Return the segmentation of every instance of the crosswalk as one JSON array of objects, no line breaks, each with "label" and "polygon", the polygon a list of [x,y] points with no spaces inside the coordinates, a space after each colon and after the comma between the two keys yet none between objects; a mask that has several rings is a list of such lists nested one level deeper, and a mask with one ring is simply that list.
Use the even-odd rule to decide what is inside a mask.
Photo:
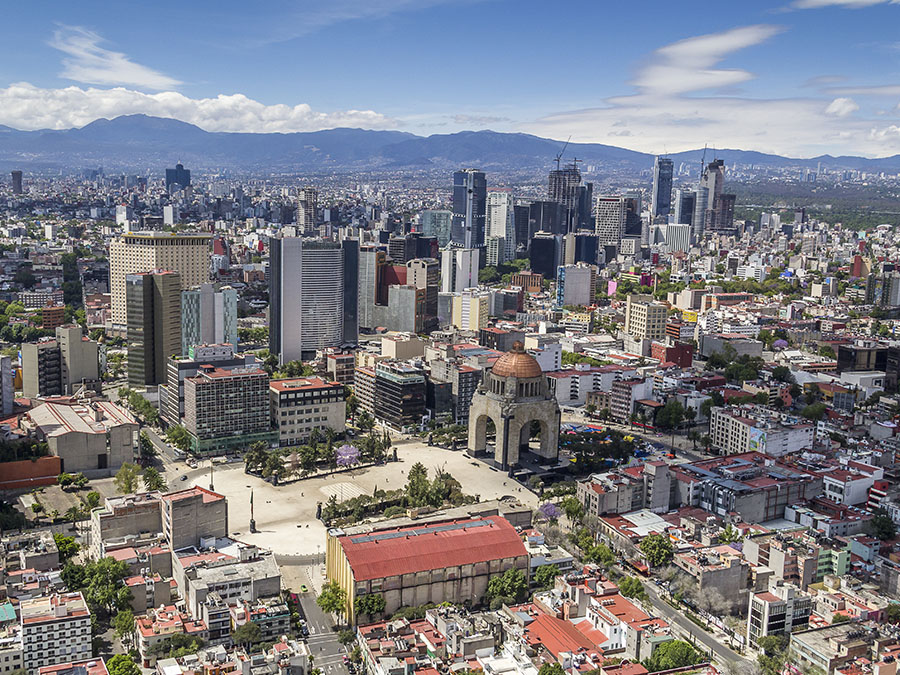
[{"label": "crosswalk", "polygon": [[320,488],[321,493],[325,494],[326,500],[333,496],[340,502],[348,500],[360,496],[364,494],[363,490],[358,486],[352,483],[346,482],[337,483],[326,485]]}]

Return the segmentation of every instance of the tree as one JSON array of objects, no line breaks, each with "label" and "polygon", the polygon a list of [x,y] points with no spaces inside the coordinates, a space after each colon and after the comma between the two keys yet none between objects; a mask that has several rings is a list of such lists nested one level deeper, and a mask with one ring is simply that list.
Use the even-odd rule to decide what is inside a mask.
[{"label": "tree", "polygon": [[73,525],[73,530],[77,521],[81,519],[82,515],[82,509],[78,506],[72,506],[67,509],[65,516],[68,521]]},{"label": "tree", "polygon": [[88,486],[89,480],[83,472],[79,472],[79,473],[75,475],[73,479],[73,486],[80,489]]},{"label": "tree", "polygon": [[869,529],[874,537],[882,541],[887,541],[893,539],[896,534],[896,527],[893,521],[885,509],[881,508],[875,510],[872,518],[869,522]]},{"label": "tree", "polygon": [[641,581],[635,577],[627,576],[618,581],[619,593],[625,597],[637,599],[642,599],[646,597],[646,592]]},{"label": "tree", "polygon": [[131,609],[123,609],[116,614],[112,625],[115,630],[115,634],[124,644],[132,642],[135,629],[135,622],[134,615]]},{"label": "tree", "polygon": [[410,506],[415,507],[424,506],[428,504],[429,489],[428,472],[424,465],[420,462],[416,462],[410,469],[408,475],[408,481],[406,487],[406,495]]},{"label": "tree", "polygon": [[656,426],[662,429],[675,429],[683,422],[685,413],[684,408],[680,401],[674,398],[670,398],[666,404],[660,409],[656,416]]},{"label": "tree", "polygon": [[660,534],[654,533],[646,536],[640,543],[640,549],[648,563],[652,567],[659,567],[664,565],[671,561],[673,556],[673,548],[671,542],[667,536]]},{"label": "tree", "polygon": [[545,663],[541,666],[539,670],[538,675],[565,675],[565,672],[560,664],[556,662],[551,663]]},{"label": "tree", "polygon": [[99,560],[91,562],[84,566],[84,575],[81,582],[84,584],[85,598],[92,606],[102,609],[109,615],[116,611],[121,611],[128,607],[131,597],[131,591],[120,582],[131,574],[129,566],[123,561],[118,561],[110,557],[106,557]]},{"label": "tree", "polygon": [[231,632],[231,636],[234,643],[242,646],[246,648],[259,643],[263,641],[262,632],[258,624],[252,621],[248,621]]},{"label": "tree", "polygon": [[151,466],[146,468],[142,477],[144,486],[147,491],[167,491],[167,484],[164,477],[156,468]]},{"label": "tree", "polygon": [[356,636],[355,631],[348,629],[343,629],[338,632],[338,640],[345,648],[354,642],[355,642]]},{"label": "tree", "polygon": [[357,598],[355,605],[356,613],[371,616],[381,614],[385,609],[386,603],[383,595],[376,593],[370,593]]},{"label": "tree", "polygon": [[60,533],[54,533],[53,537],[57,547],[61,566],[64,565],[77,554],[80,549],[80,544],[75,541],[74,537],[66,536]]},{"label": "tree", "polygon": [[893,624],[900,623],[900,604],[892,603],[886,609],[886,615],[887,621]]},{"label": "tree", "polygon": [[72,485],[73,480],[73,476],[67,473],[63,472],[58,475],[57,480],[57,484],[64,489]]},{"label": "tree", "polygon": [[486,597],[490,601],[492,606],[511,603],[520,602],[526,599],[528,595],[528,583],[523,573],[516,568],[512,568],[501,575],[495,576],[489,580]]},{"label": "tree", "polygon": [[689,643],[681,640],[671,640],[658,646],[651,657],[645,660],[642,664],[651,672],[657,672],[690,666],[703,661],[703,655]]},{"label": "tree", "polygon": [[347,595],[345,590],[335,581],[331,581],[325,585],[315,601],[323,612],[337,614],[343,612],[346,605]]},{"label": "tree", "polygon": [[834,614],[831,623],[833,624],[837,624],[851,621],[852,620],[850,616],[843,614]]},{"label": "tree", "polygon": [[245,469],[248,471],[261,471],[265,465],[268,459],[268,452],[266,443],[262,441],[257,441],[252,444],[244,454]]},{"label": "tree", "polygon": [[556,564],[552,564],[550,565],[544,565],[538,568],[535,574],[534,578],[537,585],[542,588],[550,588],[559,574],[559,570]]},{"label": "tree", "polygon": [[139,452],[142,459],[149,460],[158,455],[158,453],[155,446],[146,431],[142,431],[140,435],[139,444]]},{"label": "tree", "polygon": [[562,508],[571,524],[574,525],[582,520],[585,512],[584,507],[576,497],[569,495],[561,501]]},{"label": "tree", "polygon": [[818,421],[822,419],[826,413],[827,409],[825,403],[818,402],[806,406],[800,411],[800,415],[812,421]]},{"label": "tree", "polygon": [[130,463],[124,463],[115,476],[114,481],[117,491],[123,494],[131,494],[136,491],[138,484],[138,478],[140,474],[140,470],[137,465]]},{"label": "tree", "polygon": [[91,491],[86,494],[84,498],[84,502],[89,509],[93,509],[98,507],[100,503],[101,497],[100,493],[95,491]]},{"label": "tree", "polygon": [[166,437],[167,441],[176,447],[179,451],[187,453],[191,447],[191,436],[184,426],[180,425],[172,425],[166,429]]},{"label": "tree", "polygon": [[141,670],[129,654],[116,654],[109,659],[106,663],[107,670],[110,675],[141,675]]}]

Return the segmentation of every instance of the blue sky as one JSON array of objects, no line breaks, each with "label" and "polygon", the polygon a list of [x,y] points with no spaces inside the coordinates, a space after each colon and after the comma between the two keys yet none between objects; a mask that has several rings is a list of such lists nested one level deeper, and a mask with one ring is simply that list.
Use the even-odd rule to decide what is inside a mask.
[{"label": "blue sky", "polygon": [[617,145],[650,152],[678,151],[705,144],[805,156],[825,153],[882,156],[900,152],[900,0],[797,0],[737,2],[570,0],[280,0],[263,2],[48,2],[19,4],[0,26],[0,123],[23,129],[79,127],[97,118],[140,112],[176,118],[216,131],[304,131],[341,126],[404,130],[424,134],[488,128]]}]

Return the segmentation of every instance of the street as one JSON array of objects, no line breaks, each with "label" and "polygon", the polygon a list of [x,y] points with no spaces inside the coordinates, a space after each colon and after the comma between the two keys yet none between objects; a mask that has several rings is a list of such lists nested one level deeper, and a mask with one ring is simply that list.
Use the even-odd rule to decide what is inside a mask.
[{"label": "street", "polygon": [[[313,657],[315,667],[321,670],[324,675],[349,675],[348,671],[343,662],[343,656],[348,653],[338,640],[337,633],[332,618],[324,613],[315,602],[315,593],[311,591],[306,593],[298,593],[301,617],[306,619],[309,635],[306,639]],[[313,587],[311,578],[306,586]]]},{"label": "street", "polygon": [[650,601],[660,616],[664,618],[679,629],[685,637],[691,638],[702,643],[707,652],[712,651],[719,662],[724,663],[738,664],[746,661],[743,657],[718,640],[712,635],[689,619],[679,610],[674,608],[661,598],[655,585],[651,583],[645,583],[644,586]]}]

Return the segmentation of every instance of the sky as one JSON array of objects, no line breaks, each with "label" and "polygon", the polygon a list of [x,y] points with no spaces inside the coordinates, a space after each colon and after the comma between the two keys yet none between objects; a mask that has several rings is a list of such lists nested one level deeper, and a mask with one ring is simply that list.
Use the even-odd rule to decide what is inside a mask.
[{"label": "sky", "polygon": [[96,119],[139,113],[179,119],[210,131],[287,132],[346,127],[401,130],[419,135],[485,129],[608,144],[651,153],[677,152],[705,145],[807,157],[828,153],[882,157],[900,152],[900,0],[760,0],[710,3],[691,0],[272,0],[256,3],[230,0],[150,3],[49,0],[15,5],[0,24],[0,124],[20,129],[80,127]]}]

